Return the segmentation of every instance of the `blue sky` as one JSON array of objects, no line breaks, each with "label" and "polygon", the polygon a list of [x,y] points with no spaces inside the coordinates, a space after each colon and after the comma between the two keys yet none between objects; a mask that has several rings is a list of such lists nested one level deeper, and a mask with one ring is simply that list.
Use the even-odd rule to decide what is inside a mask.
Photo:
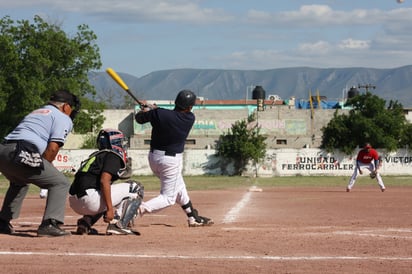
[{"label": "blue sky", "polygon": [[24,19],[33,20],[34,15],[40,15],[49,22],[57,22],[67,34],[74,34],[78,25],[85,24],[96,33],[103,65],[101,70],[111,67],[117,71],[140,77],[154,71],[182,68],[257,70],[303,66],[322,68],[352,67],[391,68],[412,64],[412,0],[404,0],[402,4],[395,0],[363,0],[359,1],[337,0],[186,0],[126,0],[15,0],[0,2],[1,17],[9,15],[14,21]]}]

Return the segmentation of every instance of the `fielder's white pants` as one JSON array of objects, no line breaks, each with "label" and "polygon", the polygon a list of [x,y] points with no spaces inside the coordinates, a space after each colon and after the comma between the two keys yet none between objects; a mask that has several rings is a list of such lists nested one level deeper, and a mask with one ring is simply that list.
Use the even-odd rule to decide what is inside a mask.
[{"label": "fielder's white pants", "polygon": [[[349,181],[349,183],[347,187],[348,190],[352,189],[358,176],[358,169],[356,166],[354,170],[354,171]],[[361,169],[366,169],[370,171],[368,172],[373,172],[371,171],[375,170],[375,166],[373,162],[369,163],[359,163],[359,168]],[[385,187],[382,179],[380,174],[378,173],[377,172],[376,179],[381,189],[385,189]]]},{"label": "fielder's white pants", "polygon": [[161,185],[160,188],[160,195],[142,203],[140,207],[141,213],[150,212],[148,213],[155,212],[178,203],[181,206],[187,204],[190,200],[182,174],[182,164],[183,159],[182,154],[177,154],[174,156],[165,156],[163,151],[154,150],[153,152],[149,152],[148,160],[152,171],[160,180]]}]

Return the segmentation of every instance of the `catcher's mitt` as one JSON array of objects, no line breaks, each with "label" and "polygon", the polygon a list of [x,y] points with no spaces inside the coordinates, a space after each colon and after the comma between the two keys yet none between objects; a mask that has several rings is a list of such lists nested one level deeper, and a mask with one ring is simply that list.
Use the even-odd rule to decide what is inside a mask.
[{"label": "catcher's mitt", "polygon": [[376,178],[377,172],[376,171],[372,171],[370,174],[370,178],[372,179]]}]

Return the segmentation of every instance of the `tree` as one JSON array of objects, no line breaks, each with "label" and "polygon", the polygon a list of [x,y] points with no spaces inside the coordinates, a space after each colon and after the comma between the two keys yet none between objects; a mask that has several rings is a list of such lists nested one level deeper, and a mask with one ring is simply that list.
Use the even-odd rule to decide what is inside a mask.
[{"label": "tree", "polygon": [[16,23],[7,16],[0,19],[0,131],[1,138],[13,129],[26,114],[45,103],[53,92],[59,89],[66,89],[79,96],[82,104],[90,110],[81,112],[75,122],[74,131],[83,132],[91,128],[91,124],[97,127],[103,123],[103,116],[99,117],[99,109],[103,109],[102,105],[96,104],[85,99],[85,94],[95,94],[95,89],[88,81],[88,72],[93,69],[99,69],[101,65],[99,50],[95,42],[97,36],[85,25],[78,26],[77,33],[70,37],[55,24],[46,23],[40,16],[34,16],[34,23],[24,20],[17,21]]},{"label": "tree", "polygon": [[74,127],[77,128],[76,133],[81,134],[96,133],[100,130],[105,118],[102,114],[105,106],[104,103],[97,103],[94,101],[84,98],[82,100],[82,106],[85,110],[79,113],[74,121]]},{"label": "tree", "polygon": [[359,95],[349,99],[344,106],[352,106],[348,115],[342,114],[339,115],[337,110],[332,118],[326,126],[322,128],[323,135],[321,147],[328,151],[332,151],[337,148],[347,154],[351,154],[356,148],[367,142],[371,143],[373,146],[391,151],[396,150],[401,147],[409,146],[412,144],[410,134],[412,130],[411,125],[408,123],[404,114],[402,105],[396,101],[390,101],[386,108],[386,101],[367,91],[365,94]]},{"label": "tree", "polygon": [[405,147],[409,149],[411,149],[412,147],[412,124],[407,124],[404,130],[404,133],[400,141],[400,143],[401,147]]},{"label": "tree", "polygon": [[260,129],[257,125],[248,128],[248,124],[245,120],[241,120],[235,122],[226,134],[221,135],[217,144],[217,155],[233,160],[235,164],[236,175],[241,175],[246,168],[246,165],[252,160],[255,165],[257,163],[264,158],[266,151],[266,146],[265,142],[266,138],[259,133]]}]

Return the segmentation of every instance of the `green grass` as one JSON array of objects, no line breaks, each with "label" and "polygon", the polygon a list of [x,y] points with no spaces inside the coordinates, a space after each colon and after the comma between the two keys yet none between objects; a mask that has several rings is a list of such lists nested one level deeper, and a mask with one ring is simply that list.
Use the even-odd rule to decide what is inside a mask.
[{"label": "green grass", "polygon": [[[235,176],[186,176],[185,180],[188,190],[211,190],[226,189],[245,188],[254,185],[261,187],[278,187],[282,186],[295,187],[326,187],[337,186],[345,188],[349,180],[349,176],[296,176],[260,178],[255,178]],[[383,176],[384,183],[389,188],[392,186],[412,186],[412,176]],[[159,190],[160,186],[159,180],[153,176],[134,176],[131,178],[140,181],[144,186],[145,190],[151,191],[155,190]],[[377,185],[376,181],[366,176],[360,176],[356,182],[356,186],[369,185]],[[3,196],[8,187],[8,182],[5,177],[0,175],[0,195]],[[39,189],[37,186],[31,185],[29,190],[29,194],[39,193]],[[74,177],[70,177],[69,180],[72,181]],[[119,180],[116,182],[120,182],[123,180]]]},{"label": "green grass", "polygon": [[[261,187],[278,187],[282,186],[293,187],[311,187],[309,186],[317,187],[340,186],[345,188],[350,178],[349,176],[299,176],[265,177],[254,178],[246,177],[210,176],[192,176],[184,178],[188,188],[189,189],[199,190],[206,189],[223,189],[243,187],[248,187],[254,185]],[[384,176],[383,178],[384,182],[387,187],[394,186],[412,186],[412,176]],[[376,180],[372,180],[367,176],[362,176],[357,179],[356,186],[369,185],[377,185]]]}]

